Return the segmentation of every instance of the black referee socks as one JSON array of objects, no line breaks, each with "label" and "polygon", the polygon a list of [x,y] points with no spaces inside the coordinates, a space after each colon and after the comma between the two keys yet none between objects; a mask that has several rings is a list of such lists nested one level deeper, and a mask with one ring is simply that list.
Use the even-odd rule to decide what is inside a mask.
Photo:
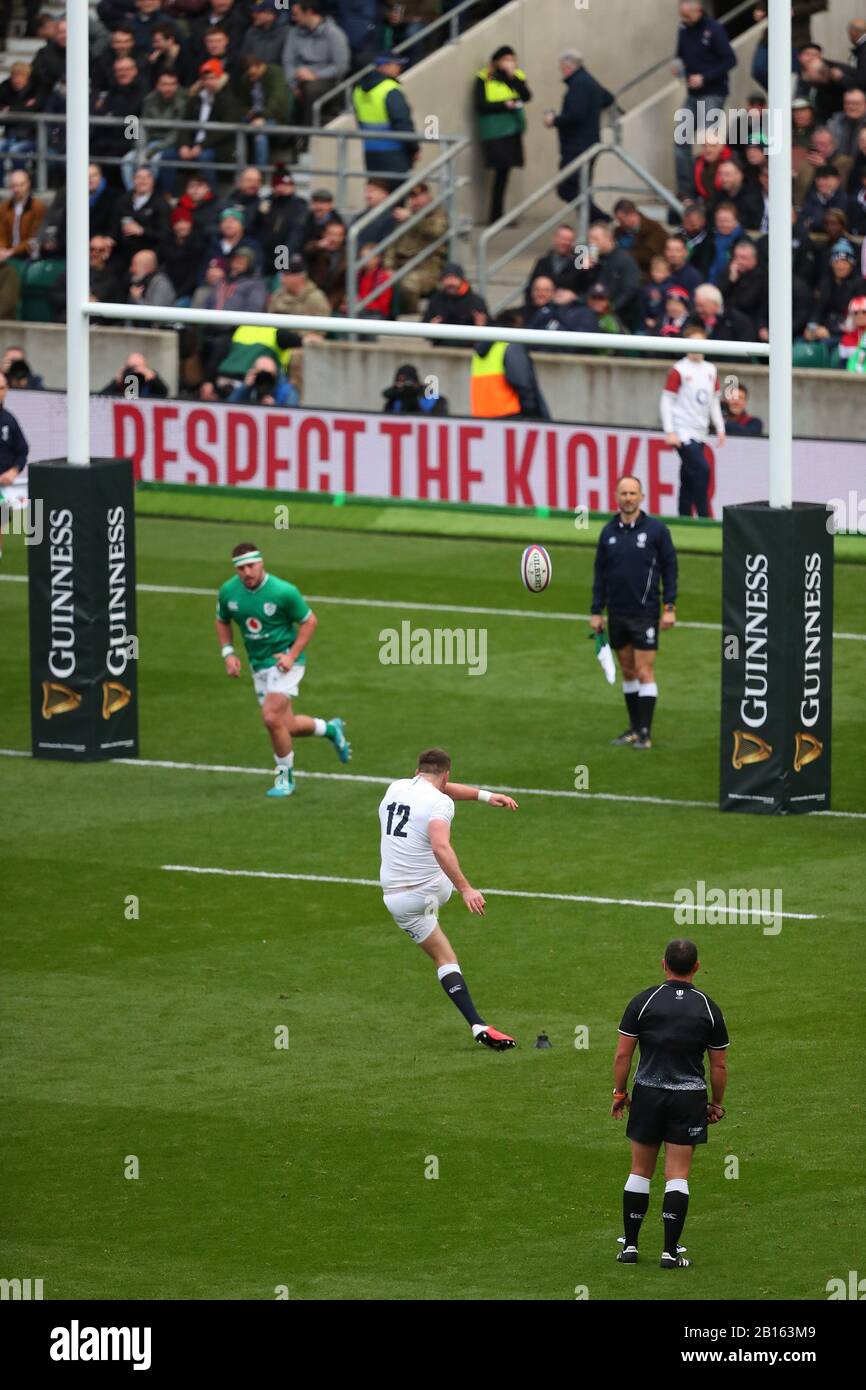
[{"label": "black referee socks", "polygon": [[469,1025],[483,1025],[484,1021],[478,1013],[475,1007],[457,963],[439,966],[436,972],[446,993],[465,1018]]},{"label": "black referee socks", "polygon": [[639,694],[639,681],[635,680],[623,680],[622,685],[622,690],[627,707],[630,721],[630,726],[633,731],[638,732],[640,727]]},{"label": "black referee socks", "polygon": [[684,1179],[671,1179],[666,1184],[662,1216],[664,1225],[664,1253],[676,1260],[678,1256],[678,1246],[688,1212],[689,1198],[688,1182]]},{"label": "black referee socks", "polygon": [[625,1242],[626,1247],[632,1246],[637,1247],[641,1226],[649,1204],[650,1196],[650,1180],[635,1174],[629,1174],[623,1194],[623,1222]]},{"label": "black referee socks", "polygon": [[656,682],[644,683],[639,684],[637,701],[639,713],[637,726],[642,733],[650,734],[658,692]]}]

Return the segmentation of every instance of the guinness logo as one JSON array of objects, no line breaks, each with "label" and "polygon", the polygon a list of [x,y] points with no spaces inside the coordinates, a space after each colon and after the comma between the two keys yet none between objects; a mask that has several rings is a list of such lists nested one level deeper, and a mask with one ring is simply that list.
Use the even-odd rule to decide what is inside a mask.
[{"label": "guinness logo", "polygon": [[77,710],[81,704],[82,695],[63,684],[43,680],[42,685],[43,696],[42,709],[42,717],[47,720],[58,715]]},{"label": "guinness logo", "polygon": [[772,756],[773,750],[772,746],[759,736],[753,733],[741,730],[734,730],[734,747],[732,761],[734,769],[740,770],[743,766],[766,761]]},{"label": "guinness logo", "polygon": [[820,758],[823,751],[823,743],[811,734],[798,731],[795,735],[795,744],[794,771],[799,772],[804,767]]},{"label": "guinness logo", "polygon": [[124,685],[115,681],[106,680],[102,682],[103,697],[102,712],[103,719],[107,720],[115,713],[127,706],[131,699],[131,691]]}]

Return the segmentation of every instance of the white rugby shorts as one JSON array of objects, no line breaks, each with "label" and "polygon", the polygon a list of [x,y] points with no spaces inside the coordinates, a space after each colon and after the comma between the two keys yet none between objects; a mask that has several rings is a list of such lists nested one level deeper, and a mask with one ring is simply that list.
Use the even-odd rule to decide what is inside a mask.
[{"label": "white rugby shorts", "polygon": [[296,662],[287,673],[275,665],[252,673],[255,691],[259,704],[262,705],[267,694],[276,693],[291,699],[297,696],[300,683],[305,673],[305,664]]},{"label": "white rugby shorts", "polygon": [[426,940],[438,924],[438,911],[449,899],[453,891],[453,883],[444,875],[422,888],[383,892],[383,899],[396,924],[414,941],[419,944]]}]

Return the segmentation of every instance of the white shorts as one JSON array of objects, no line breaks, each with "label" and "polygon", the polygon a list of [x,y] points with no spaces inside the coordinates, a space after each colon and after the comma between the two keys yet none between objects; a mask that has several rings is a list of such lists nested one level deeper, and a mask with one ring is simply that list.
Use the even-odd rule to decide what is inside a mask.
[{"label": "white shorts", "polygon": [[259,704],[263,704],[266,695],[273,693],[280,694],[291,700],[296,696],[306,668],[304,663],[295,663],[288,672],[283,672],[276,665],[252,673],[255,691]]},{"label": "white shorts", "polygon": [[397,925],[414,941],[419,944],[426,940],[438,924],[438,911],[449,899],[453,891],[453,884],[443,875],[442,878],[422,888],[383,893],[383,902]]}]

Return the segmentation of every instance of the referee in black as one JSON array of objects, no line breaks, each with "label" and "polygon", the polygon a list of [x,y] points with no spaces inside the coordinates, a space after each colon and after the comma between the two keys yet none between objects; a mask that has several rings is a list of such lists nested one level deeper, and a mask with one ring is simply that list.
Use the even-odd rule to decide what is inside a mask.
[{"label": "referee in black", "polygon": [[[6,401],[8,390],[8,381],[4,373],[0,371],[0,505],[3,500],[3,486],[13,484],[28,461],[28,445],[17,419],[6,407]],[[2,558],[2,507],[0,507],[0,558]]]},{"label": "referee in black", "polygon": [[[730,1038],[719,1005],[692,985],[700,965],[696,944],[683,938],[668,943],[662,960],[666,980],[639,993],[627,1005],[619,1029],[620,1036],[614,1062],[614,1087],[611,1115],[618,1120],[630,1109],[627,1131],[632,1150],[631,1170],[623,1194],[624,1240],[617,1258],[621,1263],[637,1264],[639,1232],[649,1204],[650,1187],[661,1143],[665,1144],[665,1190],[663,1206],[664,1249],[660,1261],[662,1268],[685,1268],[691,1263],[682,1257],[680,1241],[689,1205],[688,1178],[695,1145],[707,1143],[707,1126],[724,1118],[723,1099],[727,1080],[726,1053]],[[639,1043],[640,1057],[631,1098],[627,1089],[633,1054]],[[709,1052],[712,1101],[708,1101],[703,1062],[704,1050]]]},{"label": "referee in black", "polygon": [[[644,499],[639,480],[629,474],[619,479],[616,491],[618,512],[602,530],[596,550],[590,624],[596,634],[605,627],[604,611],[607,607],[609,641],[618,658],[622,673],[622,688],[629,715],[629,728],[612,742],[645,751],[651,748],[651,727],[658,692],[654,672],[659,630],[674,626],[677,585],[677,555],[666,524],[646,514],[640,507]],[[661,613],[660,588],[663,588],[664,608]]]}]

